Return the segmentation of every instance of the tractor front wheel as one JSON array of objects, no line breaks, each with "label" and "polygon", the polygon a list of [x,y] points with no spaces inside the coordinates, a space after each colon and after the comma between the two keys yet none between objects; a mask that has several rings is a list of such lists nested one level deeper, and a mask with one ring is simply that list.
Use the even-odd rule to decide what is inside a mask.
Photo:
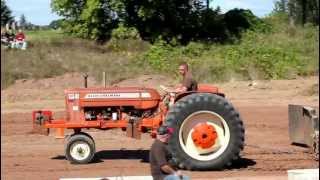
[{"label": "tractor front wheel", "polygon": [[88,134],[82,133],[78,133],[80,134],[75,134],[70,137],[67,141],[65,149],[65,153],[66,157],[71,163],[80,164],[84,164],[88,163],[93,159],[95,152],[95,144],[92,138]]},{"label": "tractor front wheel", "polygon": [[174,132],[169,141],[169,148],[172,152],[175,163],[181,168],[184,168],[192,170],[199,170],[220,169],[230,165],[234,160],[238,159],[240,151],[243,149],[244,143],[244,130],[243,123],[238,113],[230,103],[224,98],[213,94],[197,93],[195,94],[189,95],[179,100],[170,110],[167,116],[165,123],[174,129]]}]

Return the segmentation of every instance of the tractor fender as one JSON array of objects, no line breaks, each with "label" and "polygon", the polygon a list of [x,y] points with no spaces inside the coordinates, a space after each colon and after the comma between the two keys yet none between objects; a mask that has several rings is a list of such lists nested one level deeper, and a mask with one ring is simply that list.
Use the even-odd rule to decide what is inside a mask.
[{"label": "tractor fender", "polygon": [[73,136],[81,134],[82,135],[89,137],[91,139],[92,139],[93,142],[95,142],[93,137],[89,134],[85,132],[81,131],[77,132],[76,132],[68,136],[68,139],[72,137]]},{"label": "tractor fender", "polygon": [[[185,92],[177,94],[177,96],[176,96],[174,101],[176,102],[182,98],[192,94],[201,93],[197,91],[188,91],[186,92]],[[217,93],[212,93],[210,94],[215,94],[222,97],[225,97],[225,94],[224,93],[220,93],[216,92]]]}]

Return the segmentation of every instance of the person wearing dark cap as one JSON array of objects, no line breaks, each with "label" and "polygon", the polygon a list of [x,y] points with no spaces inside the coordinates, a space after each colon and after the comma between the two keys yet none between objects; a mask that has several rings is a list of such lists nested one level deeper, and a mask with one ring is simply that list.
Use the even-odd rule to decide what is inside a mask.
[{"label": "person wearing dark cap", "polygon": [[190,179],[186,176],[182,175],[180,171],[179,171],[173,166],[169,163],[170,157],[171,159],[171,155],[167,147],[168,141],[173,131],[172,129],[166,126],[160,126],[157,131],[157,137],[153,144],[152,145],[150,151],[150,159],[151,173],[154,180],[186,180]]}]

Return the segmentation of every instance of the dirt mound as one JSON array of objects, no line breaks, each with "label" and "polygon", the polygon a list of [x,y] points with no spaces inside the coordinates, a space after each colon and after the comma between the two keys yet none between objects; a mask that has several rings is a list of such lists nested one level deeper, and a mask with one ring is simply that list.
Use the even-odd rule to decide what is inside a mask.
[{"label": "dirt mound", "polygon": [[[13,85],[6,89],[7,91],[21,89],[43,89],[41,90],[54,89],[63,88],[63,89],[67,88],[76,87],[83,87],[84,85],[84,79],[82,74],[78,73],[68,73],[61,76],[53,77],[52,78],[40,79],[36,80],[36,79],[29,80],[25,79],[17,80],[14,85]],[[98,83],[91,77],[89,77],[88,81],[90,85],[95,85]]]},{"label": "dirt mound", "polygon": [[[37,79],[28,80],[26,79],[18,80],[11,86],[1,92],[2,96],[2,102],[18,102],[32,100],[38,100],[45,99],[50,100],[59,99],[63,99],[63,95],[64,89],[76,87],[83,87],[84,83],[83,76],[78,73],[71,73],[51,78],[43,79],[35,80]],[[96,86],[97,82],[93,78],[89,77],[88,82],[88,86]]]},{"label": "dirt mound", "polygon": [[130,86],[143,87],[154,88],[158,89],[161,84],[168,86],[168,85],[171,86],[173,85],[173,79],[169,77],[161,75],[143,75],[136,78],[128,79],[115,84],[112,86],[118,86],[123,87]]},{"label": "dirt mound", "polygon": [[318,106],[319,100],[319,93],[316,89],[316,87],[319,87],[318,80],[319,80],[317,76],[312,77],[299,78],[292,80],[266,80],[244,81],[237,81],[219,84],[216,85],[227,95],[227,98],[234,102],[239,102],[251,104],[260,102],[260,103],[265,105],[286,104],[300,104],[305,105]]},{"label": "dirt mound", "polygon": [[[51,78],[35,80],[36,79],[28,80],[27,79],[17,80],[13,85],[6,89],[2,91],[2,102],[18,102],[32,100],[49,100],[64,99],[64,90],[69,88],[84,87],[84,79],[81,73],[70,73],[64,75]],[[162,83],[168,85],[170,82],[169,78],[164,76],[158,75],[143,75],[136,78],[128,79],[115,84],[112,86],[127,86],[148,87],[152,88],[157,87]],[[94,78],[90,77],[88,79],[88,87],[101,87],[103,83],[98,83]]]}]

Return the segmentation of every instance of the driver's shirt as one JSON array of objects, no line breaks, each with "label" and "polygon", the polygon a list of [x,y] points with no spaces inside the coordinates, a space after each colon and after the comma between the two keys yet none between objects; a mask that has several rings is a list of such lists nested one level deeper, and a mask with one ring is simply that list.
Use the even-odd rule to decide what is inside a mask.
[{"label": "driver's shirt", "polygon": [[198,87],[197,89],[197,83],[193,78],[190,72],[187,72],[185,76],[183,77],[182,82],[181,84],[183,84],[181,85],[187,88],[187,91],[197,91]]}]

